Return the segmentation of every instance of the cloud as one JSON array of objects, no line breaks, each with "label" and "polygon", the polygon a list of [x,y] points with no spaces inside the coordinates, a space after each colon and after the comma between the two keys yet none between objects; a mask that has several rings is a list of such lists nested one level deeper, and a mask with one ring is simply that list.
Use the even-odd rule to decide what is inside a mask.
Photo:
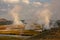
[{"label": "cloud", "polygon": [[60,0],[50,0],[52,1],[51,4],[51,10],[54,15],[53,14],[53,19],[56,20],[60,20]]},{"label": "cloud", "polygon": [[0,11],[6,11],[6,9],[0,9]]},{"label": "cloud", "polygon": [[51,5],[49,3],[45,3],[44,2],[43,7],[47,7]]},{"label": "cloud", "polygon": [[40,2],[33,2],[33,5],[37,7],[37,6],[41,6],[43,4]]},{"label": "cloud", "polygon": [[19,0],[3,0],[4,2],[11,3],[19,3]]},{"label": "cloud", "polygon": [[42,5],[42,3],[38,2],[33,2],[33,4],[38,5]]},{"label": "cloud", "polygon": [[29,4],[30,3],[29,0],[22,0],[23,3]]}]

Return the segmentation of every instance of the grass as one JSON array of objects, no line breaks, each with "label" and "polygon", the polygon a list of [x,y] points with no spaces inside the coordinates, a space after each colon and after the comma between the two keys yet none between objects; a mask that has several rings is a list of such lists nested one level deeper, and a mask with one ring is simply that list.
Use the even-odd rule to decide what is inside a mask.
[{"label": "grass", "polygon": [[[0,36],[0,40],[24,40],[24,38],[16,37],[9,36]],[[25,36],[29,35],[33,35],[32,36],[39,34],[37,33],[40,33],[33,30],[24,30],[24,34]],[[12,36],[13,35],[15,34],[16,36],[18,33],[19,32],[14,32],[13,34],[11,31]],[[6,32],[1,32],[0,33],[3,34],[1,33],[5,34],[6,33],[6,35],[9,33],[10,33],[9,31],[8,33]]]},{"label": "grass", "polygon": [[60,40],[60,28],[54,28],[50,30],[46,30],[39,34],[30,38],[26,39],[27,40]]},{"label": "grass", "polygon": [[20,38],[18,37],[19,38],[16,37],[12,37],[6,36],[2,36],[1,35],[0,40],[24,40]]}]

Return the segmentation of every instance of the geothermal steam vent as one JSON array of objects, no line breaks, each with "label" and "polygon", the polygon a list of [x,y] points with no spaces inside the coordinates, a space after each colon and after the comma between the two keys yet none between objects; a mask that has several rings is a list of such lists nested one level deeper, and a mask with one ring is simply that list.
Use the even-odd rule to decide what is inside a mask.
[{"label": "geothermal steam vent", "polygon": [[13,19],[14,23],[13,21],[12,27],[9,28],[14,29],[19,29],[19,30],[24,28],[24,24],[18,19],[20,19],[18,15],[18,13],[20,9],[20,7],[19,6],[15,6],[10,12],[11,16],[12,14]]}]

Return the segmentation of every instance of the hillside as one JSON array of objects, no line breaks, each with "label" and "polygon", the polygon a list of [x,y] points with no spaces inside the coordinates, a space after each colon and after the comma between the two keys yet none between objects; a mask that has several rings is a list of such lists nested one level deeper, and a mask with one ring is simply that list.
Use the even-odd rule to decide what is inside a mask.
[{"label": "hillside", "polygon": [[30,38],[26,39],[27,40],[60,40],[60,27],[58,28],[53,28],[50,30],[46,30],[39,34]]}]

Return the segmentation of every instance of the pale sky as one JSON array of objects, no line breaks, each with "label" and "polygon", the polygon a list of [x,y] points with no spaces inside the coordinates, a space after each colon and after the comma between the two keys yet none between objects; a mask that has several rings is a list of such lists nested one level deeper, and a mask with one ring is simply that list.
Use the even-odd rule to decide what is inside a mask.
[{"label": "pale sky", "polygon": [[39,11],[43,11],[43,10],[48,8],[51,12],[52,16],[53,14],[52,19],[60,19],[59,16],[60,18],[60,0],[0,0],[0,18],[5,18],[11,20],[12,18],[13,17],[9,14],[12,9],[17,5],[21,6],[19,7],[21,8],[19,13],[18,13],[21,19],[25,19],[24,20],[28,19],[31,20],[29,19],[33,20],[32,19],[36,20],[35,14],[39,13],[37,12]]}]

